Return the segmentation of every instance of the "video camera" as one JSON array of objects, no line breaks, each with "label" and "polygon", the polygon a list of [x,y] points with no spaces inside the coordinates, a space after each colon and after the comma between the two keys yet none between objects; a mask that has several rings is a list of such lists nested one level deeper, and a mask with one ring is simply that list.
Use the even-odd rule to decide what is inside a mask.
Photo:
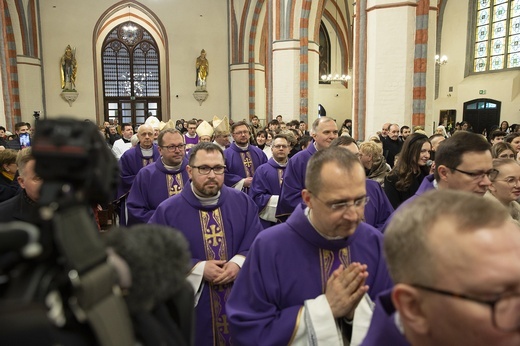
[{"label": "video camera", "polygon": [[118,174],[117,161],[106,145],[96,126],[92,123],[68,119],[37,120],[32,152],[36,160],[35,172],[44,180],[40,193],[38,226],[20,222],[3,224],[0,228],[0,277],[4,279],[0,284],[0,345],[47,344],[79,344],[130,345],[134,344],[132,328],[126,305],[118,290],[116,272],[107,262],[106,250],[90,212],[92,205],[109,201],[117,186]]}]

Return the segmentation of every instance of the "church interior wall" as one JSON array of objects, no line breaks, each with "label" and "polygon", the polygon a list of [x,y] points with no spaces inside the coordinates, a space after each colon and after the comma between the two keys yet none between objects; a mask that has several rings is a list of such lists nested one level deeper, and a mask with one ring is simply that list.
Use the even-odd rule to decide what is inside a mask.
[{"label": "church interior wall", "polygon": [[[401,124],[411,124],[412,116],[412,100],[415,35],[415,7],[407,6],[400,7],[375,9],[367,13],[367,36],[366,113],[365,134],[369,135],[380,130],[383,123],[390,122]],[[395,33],[402,33],[400,36]]]},{"label": "church interior wall", "polygon": [[[456,121],[463,121],[463,106],[465,102],[476,99],[485,98],[501,101],[501,121],[506,120],[510,123],[517,123],[520,118],[520,100],[518,87],[520,72],[516,70],[482,74],[464,75],[468,52],[474,47],[467,47],[468,36],[472,34],[467,26],[469,0],[451,0],[446,3],[442,31],[441,52],[438,53],[448,55],[448,64],[441,66],[439,89],[439,98],[434,102],[433,121],[438,123],[440,110],[455,109],[457,114]],[[449,91],[451,86],[453,90]]]},{"label": "church interior wall", "polygon": [[[170,2],[142,1],[141,3],[157,16],[165,28],[169,44],[167,56],[161,56],[161,61],[169,63],[170,93],[166,94],[164,87],[161,91],[162,103],[170,103],[170,114],[161,114],[166,121],[171,115],[174,119],[195,117],[210,120],[215,115],[229,115],[228,40],[227,6],[225,2],[197,0],[188,2]],[[87,2],[45,2],[41,3],[43,43],[43,54],[47,100],[47,115],[51,116],[67,114],[80,119],[87,118],[94,120],[96,113],[93,44],[93,28],[103,12],[116,3],[116,1],[95,0]],[[76,86],[79,96],[71,107],[60,98],[59,67],[59,60],[67,44],[77,48],[78,73]],[[195,61],[201,50],[205,48],[210,66],[207,88],[209,95],[207,100],[201,105],[191,96],[195,90]]]},{"label": "church interior wall", "polygon": [[[250,114],[249,73],[247,45],[249,41],[248,30],[242,27],[240,31],[244,64],[231,65],[228,12],[228,4],[224,1],[197,0],[188,2],[177,2],[144,0],[133,4],[142,4],[154,14],[164,29],[168,44],[161,60],[169,69],[168,74],[162,69],[167,87],[162,89],[163,110],[163,119],[196,117],[210,120],[214,115],[221,116],[233,114],[233,120],[245,118]],[[85,2],[58,0],[52,2],[39,1],[42,43],[37,57],[24,55],[19,18],[14,0],[8,0],[17,48],[18,77],[22,121],[33,121],[32,112],[40,109],[45,116],[69,115],[79,119],[102,117],[98,108],[102,99],[96,100],[96,84],[101,82],[95,70],[95,45],[94,28],[101,17],[109,8],[127,3],[118,1],[96,0]],[[520,74],[518,70],[467,76],[465,73],[468,53],[468,7],[471,0],[448,0],[443,14],[440,49],[435,51],[434,34],[428,42],[428,59],[437,53],[448,55],[448,63],[440,67],[438,98],[434,99],[435,65],[428,60],[426,120],[426,132],[431,132],[441,110],[453,109],[457,111],[457,122],[462,120],[464,102],[478,98],[491,98],[502,102],[501,120],[516,122],[520,117]],[[393,120],[401,124],[411,124],[413,54],[415,26],[415,6],[378,9],[368,12],[367,88],[365,135],[379,130],[382,123]],[[300,63],[299,40],[274,41],[270,71],[258,63],[261,59],[255,56],[255,113],[261,118],[267,120],[266,105],[266,73],[272,73],[273,115],[286,114],[288,119],[299,118],[300,92]],[[345,118],[352,118],[353,90],[354,81],[349,82],[347,88],[339,84],[318,85],[317,59],[310,49],[308,57],[308,121],[315,119],[317,104],[321,103],[339,125]],[[59,60],[68,44],[77,49],[78,70],[77,85],[79,96],[71,107],[60,96]],[[208,79],[209,98],[201,105],[192,97],[195,86],[195,59],[204,47],[211,67]],[[294,29],[298,33],[299,6],[295,6],[296,16],[286,18],[292,21]],[[255,41],[255,55],[262,50],[258,47],[261,41],[258,37]],[[435,25],[435,11],[431,10],[430,26]],[[245,15],[238,20],[244,19],[251,26],[252,16]],[[6,99],[1,99],[0,104],[6,108]],[[0,125],[6,125],[4,116],[0,121]]]},{"label": "church interior wall", "polygon": [[299,41],[295,40],[273,42],[273,118],[280,114],[289,119],[300,115],[298,114],[293,114],[294,110],[300,110],[300,60]]}]

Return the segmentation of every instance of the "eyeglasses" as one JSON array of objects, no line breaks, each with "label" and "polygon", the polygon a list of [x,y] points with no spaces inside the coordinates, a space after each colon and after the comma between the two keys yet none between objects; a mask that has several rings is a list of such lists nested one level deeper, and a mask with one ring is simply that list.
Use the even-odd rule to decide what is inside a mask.
[{"label": "eyeglasses", "polygon": [[520,294],[508,294],[500,295],[495,299],[487,300],[471,297],[467,295],[429,287],[417,284],[411,284],[413,287],[442,295],[467,300],[481,304],[487,305],[491,307],[493,325],[498,329],[505,332],[510,332],[516,330],[520,327]]},{"label": "eyeglasses", "polygon": [[274,145],[273,147],[277,149],[284,149],[288,148],[288,145]]},{"label": "eyeglasses", "polygon": [[198,169],[198,172],[203,175],[208,175],[212,170],[216,175],[220,175],[224,174],[224,173],[226,166],[218,166],[212,167],[205,165],[201,165],[203,166],[192,166],[190,167]]},{"label": "eyeglasses", "polygon": [[183,144],[179,145],[176,146],[174,145],[166,146],[159,146],[164,149],[165,149],[170,152],[175,152],[177,150],[181,151],[185,148],[186,144]]},{"label": "eyeglasses", "polygon": [[492,182],[497,176],[499,172],[498,170],[494,169],[490,169],[489,171],[483,172],[469,172],[465,171],[455,168],[449,168],[456,171],[467,175],[474,179],[479,181],[483,179],[487,176]]},{"label": "eyeglasses", "polygon": [[315,198],[326,206],[330,209],[337,212],[342,211],[344,211],[350,209],[351,207],[358,208],[364,207],[368,202],[369,201],[369,197],[365,195],[352,201],[347,202],[331,203],[326,202],[317,197],[315,194],[313,194]]},{"label": "eyeglasses", "polygon": [[513,187],[517,187],[520,180],[520,178],[508,177],[509,178],[498,180],[495,181],[501,181],[506,182],[507,185],[512,188]]},{"label": "eyeglasses", "polygon": [[249,133],[249,131],[238,131],[240,132],[235,132],[232,134],[237,135],[248,135]]}]

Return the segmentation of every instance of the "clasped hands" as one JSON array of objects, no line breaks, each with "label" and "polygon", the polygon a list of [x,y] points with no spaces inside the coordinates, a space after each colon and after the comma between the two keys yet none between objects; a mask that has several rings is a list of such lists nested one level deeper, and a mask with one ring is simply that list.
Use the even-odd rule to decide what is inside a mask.
[{"label": "clasped hands", "polygon": [[346,268],[342,265],[334,271],[328,279],[326,288],[325,295],[330,306],[334,318],[345,318],[348,320],[352,320],[354,316],[354,311],[364,295],[368,291],[369,287],[365,283],[368,276],[367,265],[356,262],[351,264]]},{"label": "clasped hands", "polygon": [[207,260],[205,266],[203,275],[205,280],[212,283],[216,285],[222,285],[227,284],[233,282],[236,278],[240,268],[236,263],[232,262],[228,262],[224,260]]}]

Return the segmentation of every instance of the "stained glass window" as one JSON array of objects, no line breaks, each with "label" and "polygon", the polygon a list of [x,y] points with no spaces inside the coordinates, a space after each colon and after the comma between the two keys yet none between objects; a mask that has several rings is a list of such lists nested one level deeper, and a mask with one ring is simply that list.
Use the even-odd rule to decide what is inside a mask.
[{"label": "stained glass window", "polygon": [[135,23],[127,22],[117,26],[107,35],[103,44],[102,59],[104,93],[105,105],[105,117],[116,118],[121,122],[129,122],[135,124],[143,123],[146,117],[150,115],[157,115],[160,104],[160,67],[159,50],[155,40],[144,28]]},{"label": "stained glass window", "polygon": [[474,72],[482,72],[506,69],[520,67],[520,0],[478,0],[476,8],[476,24],[473,62],[473,68]]}]

